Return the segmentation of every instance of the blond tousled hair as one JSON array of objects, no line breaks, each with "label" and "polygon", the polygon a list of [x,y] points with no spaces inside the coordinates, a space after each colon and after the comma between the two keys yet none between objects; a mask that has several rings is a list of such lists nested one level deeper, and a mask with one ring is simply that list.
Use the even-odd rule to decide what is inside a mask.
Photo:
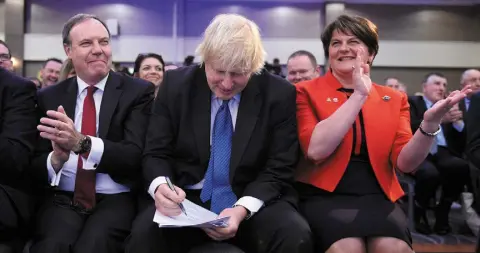
[{"label": "blond tousled hair", "polygon": [[203,34],[203,40],[197,48],[196,52],[201,58],[201,63],[210,62],[215,62],[225,68],[225,71],[238,70],[246,74],[259,73],[264,65],[266,54],[262,44],[259,28],[254,22],[238,14],[220,14],[213,19]]}]

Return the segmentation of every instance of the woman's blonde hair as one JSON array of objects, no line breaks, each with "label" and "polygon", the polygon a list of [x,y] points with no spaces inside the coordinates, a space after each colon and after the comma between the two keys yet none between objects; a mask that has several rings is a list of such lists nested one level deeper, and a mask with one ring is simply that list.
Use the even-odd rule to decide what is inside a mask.
[{"label": "woman's blonde hair", "polygon": [[213,19],[203,34],[203,40],[197,48],[196,52],[201,58],[201,63],[210,62],[215,62],[223,67],[225,71],[241,71],[246,74],[259,73],[263,67],[266,54],[263,47],[258,26],[252,21],[240,15],[234,14],[220,14]]},{"label": "woman's blonde hair", "polygon": [[74,68],[73,64],[71,59],[68,59],[64,61],[61,68],[59,77],[58,82],[68,79],[68,76],[69,74]]}]

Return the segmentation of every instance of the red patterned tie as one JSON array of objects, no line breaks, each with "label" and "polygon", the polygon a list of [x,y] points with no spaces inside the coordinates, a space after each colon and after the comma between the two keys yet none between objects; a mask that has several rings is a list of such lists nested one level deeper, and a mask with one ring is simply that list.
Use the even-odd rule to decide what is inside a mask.
[{"label": "red patterned tie", "polygon": [[[83,169],[83,164],[82,157],[87,158],[89,154],[87,153],[79,156],[76,176],[74,196],[74,204],[78,204],[88,210],[92,209],[95,205],[96,199],[95,201],[96,188],[95,190],[96,180],[96,174],[95,170],[87,170]],[[81,132],[83,135],[96,136],[96,115],[95,104],[94,100],[93,95],[97,88],[94,86],[89,86],[87,89],[87,95],[84,100],[83,106],[82,123]]]}]

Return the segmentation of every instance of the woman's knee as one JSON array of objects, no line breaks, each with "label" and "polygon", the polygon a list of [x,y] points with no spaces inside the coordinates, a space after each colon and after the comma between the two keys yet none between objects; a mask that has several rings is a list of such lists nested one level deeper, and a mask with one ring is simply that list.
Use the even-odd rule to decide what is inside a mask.
[{"label": "woman's knee", "polygon": [[326,252],[327,253],[341,253],[345,252],[354,253],[366,253],[366,246],[364,240],[360,238],[346,238],[339,240],[332,244]]},{"label": "woman's knee", "polygon": [[375,238],[369,239],[368,244],[368,252],[371,253],[382,253],[386,252],[397,253],[412,253],[413,251],[411,247],[404,241],[396,238],[388,237],[379,237]]}]

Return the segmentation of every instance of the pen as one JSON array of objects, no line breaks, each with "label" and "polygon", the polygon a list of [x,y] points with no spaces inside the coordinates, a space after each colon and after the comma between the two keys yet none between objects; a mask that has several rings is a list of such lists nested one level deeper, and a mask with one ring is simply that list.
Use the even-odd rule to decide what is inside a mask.
[{"label": "pen", "polygon": [[[169,177],[166,177],[167,185],[168,183],[169,188],[173,191],[178,195],[177,191],[175,190],[174,186],[170,180]],[[180,208],[187,217],[186,211],[182,203],[180,203],[178,204]]]}]

